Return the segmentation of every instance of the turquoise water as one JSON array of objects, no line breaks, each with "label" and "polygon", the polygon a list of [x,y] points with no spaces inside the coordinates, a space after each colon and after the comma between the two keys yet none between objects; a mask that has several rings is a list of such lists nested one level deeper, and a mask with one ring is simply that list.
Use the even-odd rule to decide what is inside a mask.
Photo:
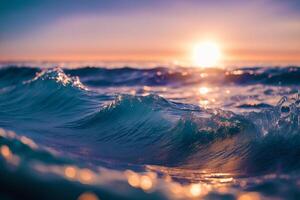
[{"label": "turquoise water", "polygon": [[300,162],[299,103],[300,67],[280,67],[213,69],[173,68],[162,67],[147,69],[125,67],[116,69],[85,67],[74,69],[53,68],[49,69],[26,67],[7,66],[0,69],[0,184],[0,199],[159,199],[300,199],[300,183],[299,174]]}]

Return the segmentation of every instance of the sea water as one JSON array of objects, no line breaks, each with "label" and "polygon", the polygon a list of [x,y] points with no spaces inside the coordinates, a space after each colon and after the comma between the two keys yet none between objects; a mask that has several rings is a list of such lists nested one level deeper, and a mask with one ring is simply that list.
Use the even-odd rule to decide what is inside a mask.
[{"label": "sea water", "polygon": [[244,67],[224,69],[202,69],[175,67],[138,68],[122,67],[113,69],[102,67],[81,67],[73,69],[55,67],[51,68],[7,65],[0,69],[0,199],[67,199],[71,200],[150,199],[234,199],[242,200],[277,199],[300,199],[300,129],[299,125],[300,103],[298,92],[300,84],[300,68],[292,66],[288,67]]}]

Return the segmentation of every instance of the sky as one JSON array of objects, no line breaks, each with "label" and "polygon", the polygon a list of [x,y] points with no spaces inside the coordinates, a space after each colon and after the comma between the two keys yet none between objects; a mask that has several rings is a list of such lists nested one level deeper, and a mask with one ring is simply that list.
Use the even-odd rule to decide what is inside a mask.
[{"label": "sky", "polygon": [[51,0],[0,0],[0,61],[34,60],[59,61],[152,61],[189,64],[191,60],[191,51],[196,44],[205,41],[212,41],[218,44],[223,56],[221,61],[225,64],[300,64],[300,0],[253,0],[249,1],[237,0],[213,0],[209,1],[193,0],[153,0],[149,1],[137,0],[64,0],[57,1]]}]

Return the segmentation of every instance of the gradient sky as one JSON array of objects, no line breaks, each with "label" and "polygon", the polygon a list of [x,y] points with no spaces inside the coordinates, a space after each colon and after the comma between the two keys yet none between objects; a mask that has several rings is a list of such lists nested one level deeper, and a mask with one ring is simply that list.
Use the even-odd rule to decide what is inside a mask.
[{"label": "gradient sky", "polygon": [[192,48],[196,43],[207,40],[216,41],[220,46],[224,55],[223,59],[224,63],[233,64],[246,63],[289,64],[300,63],[300,0],[253,0],[249,1],[235,0],[224,1],[220,0],[205,1],[197,0],[153,0],[149,1],[137,0],[62,0],[58,1],[50,0],[0,0],[0,60],[4,61],[25,60],[105,60],[109,61],[118,60],[164,61],[189,62]]}]

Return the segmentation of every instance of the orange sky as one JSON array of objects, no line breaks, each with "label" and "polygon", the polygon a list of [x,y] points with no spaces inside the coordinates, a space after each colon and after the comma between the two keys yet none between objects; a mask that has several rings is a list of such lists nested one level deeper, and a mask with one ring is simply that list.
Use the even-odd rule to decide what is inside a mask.
[{"label": "orange sky", "polygon": [[0,22],[7,28],[0,35],[0,60],[5,61],[30,60],[73,61],[87,60],[100,61],[141,61],[174,62],[188,65],[192,62],[191,57],[193,46],[200,42],[208,40],[216,42],[220,47],[223,55],[222,60],[222,65],[247,64],[300,64],[300,23],[299,4],[293,7],[293,3],[271,0],[237,1],[233,0],[225,2],[221,1],[169,1],[162,3],[155,1],[151,3],[130,4],[112,3],[96,1],[93,7],[84,7],[81,1],[77,0],[71,9],[69,4],[57,5],[57,8],[49,2],[40,4],[36,9],[34,5],[30,8],[21,6],[17,14],[7,7]]}]

